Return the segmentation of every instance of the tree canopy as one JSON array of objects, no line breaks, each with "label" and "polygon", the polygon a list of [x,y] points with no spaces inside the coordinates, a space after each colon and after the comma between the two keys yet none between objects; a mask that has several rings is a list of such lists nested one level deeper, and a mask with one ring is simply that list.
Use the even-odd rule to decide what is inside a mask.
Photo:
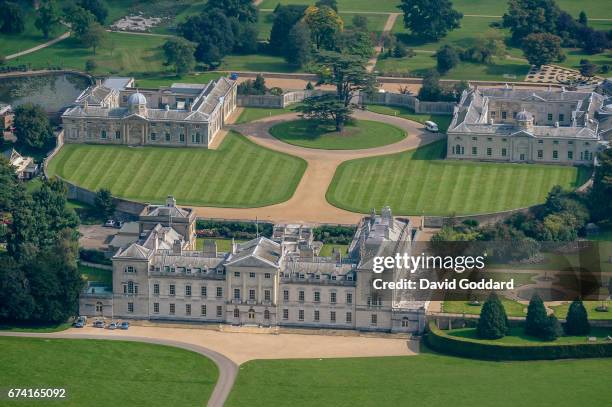
[{"label": "tree canopy", "polygon": [[44,37],[48,39],[51,29],[59,23],[60,19],[60,14],[56,4],[55,0],[45,0],[40,6],[37,11],[37,16],[35,22],[35,27],[42,32]]},{"label": "tree canopy", "polygon": [[11,189],[10,202],[2,204],[11,221],[7,241],[7,252],[0,255],[3,266],[0,270],[0,320],[16,322],[63,322],[78,311],[78,296],[83,284],[77,269],[76,259],[78,254],[77,231],[78,219],[73,210],[67,207],[66,195],[63,183],[56,180],[44,181],[39,189],[30,194],[25,189],[23,185],[5,175],[12,169],[6,160],[0,160],[0,190]]},{"label": "tree canopy", "polygon": [[174,66],[176,74],[178,75],[186,73],[192,70],[195,65],[195,59],[194,55],[196,48],[196,44],[179,37],[173,37],[166,41],[163,46],[164,54],[166,60],[166,64]]},{"label": "tree canopy", "polygon": [[538,66],[549,64],[554,61],[561,61],[566,58],[561,47],[561,39],[557,35],[546,33],[532,33],[523,38],[522,48],[525,55],[530,64]]},{"label": "tree canopy", "polygon": [[0,1],[0,33],[15,34],[22,33],[25,28],[25,16],[23,11],[19,4],[7,1]]},{"label": "tree canopy", "polygon": [[477,336],[483,339],[498,339],[503,337],[509,332],[509,325],[507,316],[504,307],[499,298],[495,293],[491,293],[483,305],[481,311],[477,326]]},{"label": "tree canopy", "polygon": [[[286,44],[290,33],[294,27],[302,18],[307,7],[303,5],[278,5],[275,9],[273,15],[273,23],[270,35],[269,44],[271,51],[275,54],[285,56],[291,51],[291,47]],[[310,37],[310,32],[307,33]]]},{"label": "tree canopy", "polygon": [[590,331],[590,324],[588,320],[588,316],[587,311],[582,301],[577,299],[571,303],[568,312],[566,319],[566,323],[564,327],[565,333],[568,335],[587,335]]},{"label": "tree canopy", "polygon": [[427,39],[437,40],[447,35],[448,32],[460,27],[460,21],[464,15],[453,9],[453,3],[449,0],[402,0],[398,8],[402,10],[403,16],[404,26],[409,29],[415,36]]},{"label": "tree canopy", "polygon": [[337,33],[342,31],[344,27],[343,21],[334,10],[326,6],[319,7],[311,6],[306,9],[304,16],[304,20],[310,30],[312,40],[317,50],[321,49],[328,50],[334,49],[335,45],[335,38]]},{"label": "tree canopy", "polygon": [[16,108],[14,121],[15,133],[19,143],[35,149],[42,149],[53,137],[53,131],[46,113],[39,105],[35,105],[30,103],[26,103]]}]

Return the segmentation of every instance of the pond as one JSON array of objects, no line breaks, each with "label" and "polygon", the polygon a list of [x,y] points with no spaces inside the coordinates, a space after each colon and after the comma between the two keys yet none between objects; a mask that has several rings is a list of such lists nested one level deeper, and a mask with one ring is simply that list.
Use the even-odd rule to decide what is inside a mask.
[{"label": "pond", "polygon": [[72,104],[77,97],[90,83],[89,79],[80,75],[65,73],[38,75],[20,77],[0,78],[0,102],[9,104],[15,107],[28,102],[40,105],[49,113],[55,113]]}]

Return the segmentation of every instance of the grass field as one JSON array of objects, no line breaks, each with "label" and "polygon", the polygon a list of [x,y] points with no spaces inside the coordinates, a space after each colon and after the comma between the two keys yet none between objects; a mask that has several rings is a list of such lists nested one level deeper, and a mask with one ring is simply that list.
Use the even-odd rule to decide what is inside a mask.
[{"label": "grass field", "polygon": [[327,200],[337,207],[366,214],[373,208],[390,205],[396,214],[433,215],[472,214],[493,212],[529,206],[543,202],[549,190],[557,184],[567,188],[576,188],[588,178],[589,170],[582,168],[549,165],[492,163],[444,160],[446,141],[441,141],[417,149],[392,155],[347,161],[340,165],[327,192]]},{"label": "grass field", "polygon": [[[205,405],[211,394],[218,377],[218,369],[212,361],[198,354],[177,348],[140,343],[113,341],[18,338],[0,337],[1,350],[0,356],[0,383],[7,388],[66,388],[67,399],[60,402],[39,402],[35,405],[108,406],[125,405],[138,406],[188,406]],[[5,397],[2,406],[24,406],[24,400],[9,401]]]},{"label": "grass field", "polygon": [[423,124],[427,121],[432,121],[438,124],[439,131],[445,133],[453,117],[449,115],[425,114],[418,114],[413,112],[412,110],[405,107],[398,106],[368,105],[367,110],[377,113],[400,117]]},{"label": "grass field", "polygon": [[219,149],[146,147],[134,148],[122,146],[84,145],[71,144],[65,146],[49,165],[49,174],[55,174],[91,190],[110,188],[114,195],[133,200],[151,202],[163,202],[168,194],[173,194],[180,204],[231,207],[257,207],[284,201],[291,197],[306,167],[306,161],[260,147],[238,134],[229,133]]},{"label": "grass field", "polygon": [[255,360],[242,365],[235,385],[226,404],[228,407],[286,405],[289,399],[292,407],[319,405],[340,407],[365,406],[386,406],[469,407],[480,406],[515,407],[519,405],[569,407],[583,404],[587,399],[589,405],[600,406],[609,404],[609,373],[612,368],[612,359],[597,359],[519,362],[498,362],[480,361],[428,353],[415,356],[375,358],[319,359],[297,360]]},{"label": "grass field", "polygon": [[[196,246],[197,250],[202,250],[205,241],[210,240],[216,241],[217,245],[217,251],[227,253],[231,251],[232,247],[232,239],[214,238],[198,238],[196,242]],[[244,240],[234,239],[235,243],[240,243],[244,242]]]},{"label": "grass field", "polygon": [[272,72],[290,73],[298,71],[299,69],[287,63],[283,57],[261,54],[252,54],[240,55],[236,54],[226,56],[223,60],[223,62],[219,68],[220,70],[231,71],[241,71]]},{"label": "grass field", "polygon": [[33,69],[42,69],[52,66],[60,65],[64,68],[71,68],[84,71],[86,61],[90,59],[94,60],[98,66],[93,73],[99,74],[132,75],[137,77],[154,73],[158,75],[163,72],[170,72],[171,68],[163,65],[164,59],[161,47],[166,39],[161,37],[120,33],[107,33],[106,42],[103,47],[98,48],[94,56],[92,49],[84,48],[72,37],[39,51],[21,57],[11,61],[12,64],[31,64]]},{"label": "grass field", "polygon": [[347,124],[342,132],[335,131],[335,125],[330,123],[322,123],[301,119],[277,124],[270,128],[270,134],[280,140],[289,144],[310,148],[338,150],[366,149],[396,143],[407,136],[404,131],[394,126],[379,122],[362,120]]},{"label": "grass field", "polygon": [[[573,0],[557,0],[556,2],[562,10],[566,11],[576,16],[583,10],[592,18],[612,18],[612,4],[598,0],[588,0],[577,2]],[[453,4],[456,9],[467,15],[489,15],[500,16],[507,11],[507,2],[503,1],[489,0],[454,0]],[[400,12],[397,6],[401,2],[398,0],[381,0],[374,2],[366,0],[338,0],[337,3],[340,12],[357,11]],[[272,9],[278,4],[314,4],[315,0],[264,0],[260,7],[263,9]]]},{"label": "grass field", "polygon": [[254,108],[250,107],[244,108],[241,114],[236,121],[237,124],[245,123],[268,117],[270,117],[287,113],[292,113],[295,105],[285,108],[281,109],[267,108]]},{"label": "grass field", "polygon": [[346,255],[348,250],[349,245],[335,244],[324,244],[320,251],[319,256],[324,257],[329,257],[332,255],[334,248],[338,249],[344,255]]},{"label": "grass field", "polygon": [[[529,69],[529,65],[525,62],[502,58],[494,58],[494,64],[488,65],[466,62],[462,62],[441,77],[446,79],[465,80],[476,79],[483,80],[500,81],[523,80]],[[436,61],[435,54],[430,51],[418,51],[415,56],[402,58],[379,58],[375,68],[380,74],[395,74],[397,73],[423,76],[427,71],[436,67]]]},{"label": "grass field", "polygon": [[24,32],[17,34],[8,34],[0,33],[0,55],[5,56],[22,51],[37,46],[58,36],[68,30],[64,25],[56,25],[49,34],[49,38],[45,39],[41,31],[35,28],[35,24],[36,14],[30,5],[22,4],[25,20]]},{"label": "grass field", "polygon": [[[479,315],[481,311],[482,305],[470,305],[469,302],[461,301],[443,301],[442,308],[443,312],[453,314],[458,314]],[[516,301],[501,297],[501,300],[508,316],[517,317],[522,317],[526,316],[525,309],[526,311],[526,306]]]},{"label": "grass field", "polygon": [[[524,327],[515,327],[510,329],[509,334],[502,338],[494,340],[485,340],[479,339],[475,328],[468,328],[456,329],[449,331],[444,331],[451,336],[476,340],[480,343],[501,344],[524,345],[553,344],[564,344],[587,343],[587,339],[585,335],[579,336],[562,336],[554,341],[544,341],[539,338],[524,334]],[[589,336],[595,337],[601,340],[605,339],[608,335],[612,334],[612,329],[600,328],[593,328]]]},{"label": "grass field", "polygon": [[[594,320],[612,320],[612,301],[604,301],[603,304],[608,307],[608,312],[600,312],[596,311],[596,307],[601,306],[603,301],[583,301],[584,305],[587,311],[588,318]],[[567,316],[567,313],[569,309],[570,304],[569,302],[563,305],[555,306],[551,307],[554,311],[558,318],[563,319]]]}]

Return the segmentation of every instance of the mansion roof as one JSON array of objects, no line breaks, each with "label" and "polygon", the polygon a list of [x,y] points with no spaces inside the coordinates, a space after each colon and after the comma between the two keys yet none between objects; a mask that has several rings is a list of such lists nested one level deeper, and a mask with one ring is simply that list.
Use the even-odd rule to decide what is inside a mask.
[{"label": "mansion roof", "polygon": [[[151,121],[208,122],[214,111],[221,105],[224,98],[232,88],[235,82],[227,78],[223,77],[205,84],[190,84],[176,83],[168,88],[161,88],[160,93],[171,95],[190,95],[194,98],[192,104],[186,107],[176,108],[171,108],[167,105],[163,108],[154,108],[150,107],[135,111],[129,107],[124,107],[106,102],[111,96],[135,91],[131,88],[120,88],[126,83],[132,83],[124,78],[109,78],[104,83],[91,86],[80,95],[75,102],[75,106],[67,109],[61,117],[66,118],[89,118],[112,119],[126,119],[136,117]],[[146,102],[145,96],[137,92],[130,95],[138,95]]]},{"label": "mansion roof", "polygon": [[[538,138],[554,137],[559,138],[573,138],[597,140],[600,133],[607,131],[609,125],[601,126],[598,120],[605,104],[605,97],[595,92],[575,91],[565,91],[516,89],[506,88],[474,89],[464,91],[460,101],[454,112],[454,116],[447,132],[455,134],[459,133],[508,136],[521,135],[527,135]],[[519,112],[511,122],[497,122],[491,112],[498,103],[515,103],[524,107],[542,104],[543,109],[537,108],[538,113],[545,111],[543,107],[564,104],[563,108],[571,107],[571,116],[565,116],[571,125],[544,125],[534,122],[533,112]],[[519,125],[521,121],[531,121],[531,125],[527,127]]]}]

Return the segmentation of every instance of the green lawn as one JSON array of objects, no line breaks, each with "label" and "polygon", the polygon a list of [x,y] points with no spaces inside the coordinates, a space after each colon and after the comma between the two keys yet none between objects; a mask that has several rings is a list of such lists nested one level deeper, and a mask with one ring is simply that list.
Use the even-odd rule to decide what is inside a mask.
[{"label": "green lawn", "polygon": [[[360,11],[387,12],[398,12],[397,5],[399,4],[399,0],[381,0],[374,2],[367,0],[338,0],[337,3],[339,12]],[[262,9],[274,9],[277,4],[296,4],[300,5],[305,4],[311,5],[317,2],[314,0],[264,0],[260,7]]]},{"label": "green lawn", "polygon": [[297,105],[292,105],[284,109],[278,108],[279,109],[271,108],[258,108],[248,107],[244,108],[241,114],[236,121],[237,124],[245,123],[268,117],[289,113],[292,113],[294,108]]},{"label": "green lawn", "polygon": [[[580,336],[562,336],[553,341],[544,341],[537,337],[526,335],[524,327],[510,328],[510,332],[502,338],[498,339],[483,340],[479,338],[476,332],[476,328],[467,328],[455,329],[448,331],[444,331],[450,336],[461,338],[471,339],[482,343],[512,345],[539,345],[558,344],[558,345],[574,343],[587,343],[587,339],[586,335]],[[612,329],[600,328],[593,328],[588,336],[593,336],[603,341],[608,335],[612,334]]]},{"label": "green lawn", "polygon": [[384,123],[364,120],[355,121],[345,126],[342,132],[335,131],[335,124],[317,122],[309,120],[301,119],[298,120],[280,123],[270,128],[270,134],[282,141],[290,144],[310,148],[336,150],[359,149],[366,149],[396,143],[406,137],[405,132],[399,128]]},{"label": "green lawn", "polygon": [[[449,300],[443,302],[442,307],[443,312],[453,314],[460,314],[479,315],[481,311],[482,305],[470,305],[469,302],[463,301],[447,301]],[[501,300],[508,316],[517,317],[522,317],[526,316],[525,309],[526,311],[526,306],[516,301],[501,297]]]},{"label": "green lawn", "polygon": [[163,65],[164,59],[161,47],[166,39],[162,37],[121,33],[107,33],[105,45],[97,50],[94,56],[92,49],[84,48],[73,38],[69,38],[54,45],[11,61],[11,64],[18,64],[22,63],[31,64],[33,69],[43,69],[49,66],[58,66],[80,70],[84,70],[86,61],[92,59],[96,62],[97,66],[93,73],[98,74],[128,75],[139,76],[169,72],[171,68]]},{"label": "green lawn", "polygon": [[[558,0],[557,3],[561,9],[577,17],[580,11],[584,10],[590,18],[612,18],[612,3],[599,0],[588,0],[577,2],[573,0]],[[507,2],[492,0],[454,0],[453,4],[456,9],[467,15],[486,15],[501,16],[508,9]],[[376,2],[365,0],[337,0],[339,12],[357,11],[400,12],[397,6],[400,2],[399,0],[380,0]],[[272,9],[278,4],[314,4],[315,0],[264,0],[260,7],[263,9]]]},{"label": "green lawn", "polygon": [[220,70],[231,71],[239,71],[272,72],[289,73],[298,71],[298,69],[287,63],[283,57],[261,54],[251,54],[241,55],[236,54],[224,57],[223,62],[219,68]]},{"label": "green lawn", "polygon": [[[488,65],[466,62],[462,62],[443,76],[441,78],[459,80],[471,80],[476,79],[480,80],[501,81],[508,81],[523,80],[529,70],[530,66],[525,62],[501,58],[495,58],[494,64]],[[436,68],[436,59],[433,52],[425,51],[419,51],[414,57],[396,58],[379,58],[375,68],[381,75],[390,74],[400,74],[417,76],[421,76],[428,70]]]},{"label": "green lawn", "polygon": [[[217,251],[220,252],[227,253],[231,251],[232,247],[232,239],[214,238],[198,238],[196,242],[196,246],[197,250],[203,250],[204,241],[211,240],[216,241],[217,245]],[[244,242],[244,240],[234,239],[235,243],[240,243]]]},{"label": "green lawn", "polygon": [[78,269],[84,279],[89,282],[100,282],[104,283],[108,285],[112,285],[112,270],[105,269],[83,265],[79,264]]},{"label": "green lawn", "polygon": [[274,360],[254,360],[241,365],[238,377],[227,403],[227,407],[286,405],[289,399],[292,407],[311,406],[315,405],[340,407],[365,406],[399,406],[456,407],[495,406],[501,407],[536,406],[573,407],[584,404],[586,399],[591,406],[609,405],[609,373],[612,368],[612,359],[597,359],[515,362],[497,362],[473,360],[428,353],[413,356],[368,358]]},{"label": "green lawn", "polygon": [[49,165],[49,174],[55,174],[91,190],[109,187],[115,196],[146,202],[163,202],[168,194],[173,194],[180,204],[231,207],[257,207],[285,201],[291,197],[306,167],[304,160],[272,151],[256,145],[237,133],[230,133],[216,151],[198,148],[139,147],[70,144],[65,146]]},{"label": "green lawn", "polygon": [[[524,327],[512,327],[508,335],[502,338],[494,340],[483,340],[478,338],[476,328],[464,328],[445,331],[449,336],[470,339],[478,341],[479,343],[496,344],[525,345],[552,344],[564,344],[587,343],[587,336],[562,336],[554,341],[544,341],[539,338],[524,334]],[[596,337],[600,340],[605,339],[608,335],[612,334],[612,329],[600,328],[593,328],[589,336]]]},{"label": "green lawn", "polygon": [[451,160],[444,160],[446,141],[441,141],[417,149],[396,154],[348,161],[340,165],[327,192],[328,201],[338,207],[356,212],[367,213],[373,208],[390,205],[396,214],[409,215],[452,215],[486,213],[524,207],[544,202],[547,193],[555,184],[568,188],[574,188],[582,184],[588,177],[590,169],[565,166],[526,164],[492,163]]},{"label": "green lawn", "polygon": [[320,251],[319,256],[324,257],[329,257],[333,254],[333,249],[335,248],[339,249],[342,254],[346,256],[348,249],[349,245],[335,244],[324,244]]},{"label": "green lawn", "polygon": [[[0,372],[0,382],[6,388],[65,388],[67,397],[64,401],[30,403],[30,405],[110,406],[117,405],[146,406],[188,406],[205,405],[211,394],[218,377],[218,369],[212,361],[196,353],[176,348],[142,343],[95,340],[45,339],[2,337],[1,342],[0,364],[3,368]],[[24,406],[24,400],[10,401],[4,397],[2,406]]]},{"label": "green lawn", "polygon": [[427,121],[432,121],[439,125],[437,126],[441,132],[445,133],[452,120],[452,115],[424,114],[418,114],[409,108],[398,106],[372,105],[368,105],[367,110],[377,113],[386,115],[397,116],[423,124]]},{"label": "green lawn", "polygon": [[69,30],[64,25],[56,25],[49,34],[49,38],[45,39],[41,32],[35,26],[36,14],[31,5],[24,2],[21,3],[24,12],[25,22],[24,32],[17,34],[8,34],[0,33],[0,55],[5,56],[25,50],[34,47],[50,40]]},{"label": "green lawn", "polygon": [[[587,311],[588,318],[594,320],[612,320],[612,301],[604,301],[603,304],[608,306],[608,312],[598,312],[595,307],[602,305],[602,301],[583,301],[584,305]],[[554,311],[558,318],[562,319],[566,318],[570,303],[562,304],[564,305],[555,306],[551,307]]]}]

